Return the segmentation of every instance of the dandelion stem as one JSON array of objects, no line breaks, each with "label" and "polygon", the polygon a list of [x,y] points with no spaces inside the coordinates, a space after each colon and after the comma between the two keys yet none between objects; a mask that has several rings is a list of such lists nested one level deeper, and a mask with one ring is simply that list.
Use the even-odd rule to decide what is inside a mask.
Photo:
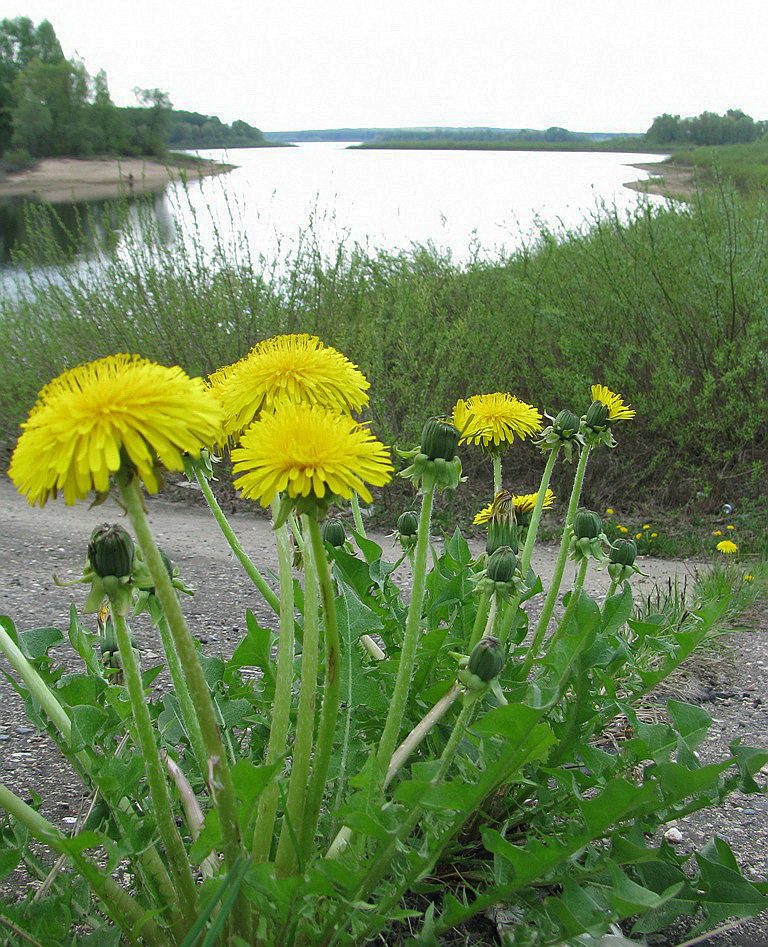
[{"label": "dandelion stem", "polygon": [[228,521],[210,487],[208,480],[196,464],[194,468],[196,478],[211,511],[224,536],[244,570],[266,601],[276,614],[279,614],[280,605],[279,598],[269,586],[242,546]]},{"label": "dandelion stem", "polygon": [[421,614],[426,583],[427,559],[429,544],[432,511],[436,484],[434,479],[425,489],[420,516],[414,560],[412,590],[398,670],[387,717],[377,753],[378,762],[383,772],[388,764],[396,746],[404,714],[411,682],[419,638]]},{"label": "dandelion stem", "polygon": [[494,492],[494,498],[502,489],[502,467],[500,450],[497,449],[492,453]]},{"label": "dandelion stem", "polygon": [[[288,527],[285,523],[275,531],[277,545],[280,588],[279,634],[274,696],[269,738],[265,759],[267,765],[275,764],[286,755],[289,725],[295,651],[294,631],[295,626],[292,559]],[[255,861],[269,861],[273,837],[279,792],[276,782],[272,782],[264,791],[259,800],[252,850]],[[273,505],[273,516],[277,515],[277,499]]]},{"label": "dandelion stem", "polygon": [[353,490],[351,498],[351,506],[356,530],[361,536],[366,537],[366,532],[362,517],[358,494]]},{"label": "dandelion stem", "polygon": [[310,782],[306,794],[301,841],[302,851],[310,850],[313,843],[333,749],[340,699],[340,642],[333,585],[325,549],[317,519],[307,517],[313,557],[317,570],[324,617],[324,650],[325,654],[324,689]]},{"label": "dandelion stem", "polygon": [[584,583],[590,559],[586,558],[581,562],[574,581],[567,607],[557,628],[549,640],[548,648],[551,649],[567,630],[569,624],[576,608]]},{"label": "dandelion stem", "polygon": [[304,804],[311,761],[316,712],[316,704],[319,652],[318,575],[311,542],[305,546],[304,563],[305,581],[303,639],[301,662],[301,681],[297,713],[296,731],[293,745],[292,764],[285,811],[276,857],[278,875],[290,874],[298,862],[300,871],[305,852],[295,850],[293,839],[302,839]]},{"label": "dandelion stem", "polygon": [[487,622],[491,592],[484,588],[481,592],[472,632],[466,652],[470,655],[475,645],[480,641]]},{"label": "dandelion stem", "polygon": [[538,531],[547,491],[559,450],[561,445],[557,445],[550,452],[541,480],[534,509],[532,513],[520,562],[520,570],[524,579],[527,575]]},{"label": "dandelion stem", "polygon": [[155,734],[148,710],[142,681],[126,621],[118,608],[112,608],[112,615],[126,686],[132,709],[138,741],[143,759],[155,817],[160,837],[165,850],[180,906],[187,925],[192,925],[196,912],[196,891],[186,851],[176,825],[171,798]]},{"label": "dandelion stem", "polygon": [[522,677],[528,673],[537,655],[543,639],[546,634],[559,591],[568,555],[571,528],[578,505],[590,450],[590,446],[586,446],[582,450],[574,478],[569,504],[563,529],[561,543],[551,582],[529,650],[521,670]]}]

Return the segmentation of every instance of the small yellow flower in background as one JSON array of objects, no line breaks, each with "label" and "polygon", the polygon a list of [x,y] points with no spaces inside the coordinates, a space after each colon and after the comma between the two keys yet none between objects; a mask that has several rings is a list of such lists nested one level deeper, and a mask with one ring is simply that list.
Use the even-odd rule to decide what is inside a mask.
[{"label": "small yellow flower in background", "polygon": [[496,393],[476,395],[464,400],[459,400],[454,408],[452,422],[461,433],[461,443],[472,443],[488,448],[497,448],[511,444],[516,436],[521,439],[540,431],[542,426],[542,416],[537,409],[507,393]]},{"label": "small yellow flower in background", "polygon": [[322,343],[319,338],[304,333],[274,337],[257,344],[245,358],[212,374],[208,382],[225,409],[224,434],[236,438],[264,411],[272,411],[281,402],[308,403],[334,409],[338,414],[361,410],[368,402],[369,382],[356,366],[337,350]]},{"label": "small yellow flower in background", "polygon": [[614,509],[609,507],[609,508],[606,509],[606,515],[613,515],[614,513]]},{"label": "small yellow flower in background", "polygon": [[721,530],[716,530],[712,532],[714,536],[722,536],[723,534]]},{"label": "small yellow flower in background", "polygon": [[638,532],[635,536],[635,539],[641,539],[643,535],[642,532]]},{"label": "small yellow flower in background", "polygon": [[730,555],[735,554],[738,550],[738,545],[729,540],[724,540],[719,542],[716,547],[718,551],[726,555]]},{"label": "small yellow flower in background", "polygon": [[642,527],[643,530],[649,530],[650,528],[650,524],[644,524]]},{"label": "small yellow flower in background", "polygon": [[744,574],[744,581],[750,582],[754,580],[754,575],[749,573]]},{"label": "small yellow flower in background", "polygon": [[[533,512],[538,495],[537,493],[522,495],[513,495],[512,499],[514,503],[514,511],[521,513],[526,513]],[[484,525],[488,523],[498,503],[499,497],[505,494],[509,497],[508,491],[503,491],[493,500],[495,501],[482,509],[473,519],[473,525]],[[546,510],[552,508],[555,496],[552,490],[547,489],[543,503],[542,509]]]},{"label": "small yellow flower in background", "polygon": [[621,396],[613,392],[605,386],[597,384],[591,386],[591,393],[593,401],[597,401],[604,405],[608,410],[608,421],[628,420],[634,418],[636,413],[630,406],[625,404]]},{"label": "small yellow flower in background", "polygon": [[735,528],[735,526],[730,524],[728,526],[727,524],[727,529],[730,530],[734,530]]},{"label": "small yellow flower in background", "polygon": [[233,472],[237,477],[234,482],[246,498],[257,500],[267,507],[279,491],[293,498],[313,496],[321,499],[332,493],[350,500],[353,490],[369,503],[372,497],[365,483],[381,486],[389,482],[394,472],[387,449],[375,439],[370,430],[350,417],[316,405],[287,402],[276,407],[274,413],[264,413],[243,435],[240,446],[232,451]]},{"label": "small yellow flower in background", "polygon": [[627,533],[628,532],[628,528],[622,525],[617,525],[617,530],[623,533]]},{"label": "small yellow flower in background", "polygon": [[658,533],[656,532],[652,532],[651,534],[651,538],[656,538],[658,537]]},{"label": "small yellow flower in background", "polygon": [[178,367],[165,367],[134,355],[112,355],[77,367],[58,376],[41,391],[13,455],[8,473],[20,492],[26,494],[30,504],[43,506],[48,498],[62,491],[68,506],[85,497],[92,491],[107,492],[110,478],[126,461],[132,465],[150,493],[158,492],[161,482],[158,465],[170,470],[183,470],[183,453],[197,454],[220,438],[222,410],[201,379],[190,378]]}]

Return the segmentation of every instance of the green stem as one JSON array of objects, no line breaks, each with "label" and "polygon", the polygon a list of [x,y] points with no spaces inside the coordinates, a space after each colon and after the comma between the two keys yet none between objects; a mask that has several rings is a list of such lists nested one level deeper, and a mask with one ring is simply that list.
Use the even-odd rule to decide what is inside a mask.
[{"label": "green stem", "polygon": [[177,828],[171,799],[158,746],[147,706],[140,670],[137,664],[127,624],[118,608],[113,608],[112,615],[126,686],[132,709],[139,746],[141,750],[155,818],[175,885],[176,892],[186,924],[191,927],[196,914],[196,890],[187,854]]},{"label": "green stem", "polygon": [[545,497],[560,447],[559,445],[551,450],[542,476],[537,498],[531,518],[520,562],[520,570],[525,580],[529,568],[542,514]]},{"label": "green stem", "polygon": [[432,512],[436,485],[433,479],[425,488],[418,529],[413,568],[412,592],[407,615],[404,637],[396,679],[384,728],[377,753],[377,759],[382,772],[386,769],[397,743],[406,705],[414,668],[420,632],[421,614],[426,584],[426,576]]},{"label": "green stem", "polygon": [[[116,480],[145,562],[155,585],[155,590],[167,618],[174,644],[198,719],[207,754],[209,785],[213,801],[218,810],[222,834],[224,855],[228,870],[233,870],[242,851],[237,816],[237,803],[230,769],[221,739],[210,692],[204,676],[195,643],[185,619],[176,593],[150,529],[144,507],[137,478],[121,470]],[[245,904],[239,898],[232,913],[236,928],[242,933],[248,933],[248,924]]]},{"label": "green stem", "polygon": [[333,749],[340,699],[340,642],[333,584],[319,525],[315,518],[308,518],[309,531],[313,557],[317,570],[324,617],[325,672],[323,697],[310,782],[307,791],[302,826],[301,847],[304,852],[312,849]]},{"label": "green stem", "polygon": [[498,449],[492,453],[493,470],[494,498],[502,489],[502,474],[501,455]]},{"label": "green stem", "polygon": [[551,582],[533,638],[528,654],[521,670],[523,676],[528,673],[537,655],[543,639],[547,631],[559,592],[563,574],[568,555],[571,527],[578,505],[590,450],[588,446],[583,448],[581,454],[574,478],[569,504],[563,529],[561,543]]},{"label": "green stem", "polygon": [[606,596],[606,600],[615,594],[616,589],[618,586],[618,580],[611,580],[611,582]]},{"label": "green stem", "polygon": [[567,607],[557,628],[551,637],[548,644],[549,651],[563,635],[566,631],[577,605],[584,583],[589,563],[589,558],[584,558],[581,562],[577,572]]},{"label": "green stem", "polygon": [[276,857],[277,875],[286,875],[292,872],[304,853],[295,850],[295,841],[302,839],[304,803],[310,768],[315,723],[319,659],[319,606],[317,569],[311,543],[305,547],[304,564],[305,583],[303,639],[301,663],[301,681],[297,712],[296,732],[293,746],[291,771],[284,817]]},{"label": "green stem", "polygon": [[491,592],[483,588],[481,592],[472,632],[467,649],[467,654],[471,654],[473,649],[483,636],[487,621],[491,596]]},{"label": "green stem", "polygon": [[351,506],[356,530],[361,536],[366,537],[366,532],[362,517],[358,494],[353,491],[351,498]]},{"label": "green stem", "polygon": [[176,651],[174,647],[172,635],[166,618],[162,614],[157,626],[174,690],[174,694],[179,702],[183,722],[201,774],[205,780],[207,754],[199,722]]},{"label": "green stem", "polygon": [[276,614],[279,612],[279,600],[275,592],[271,589],[238,540],[210,487],[208,480],[202,472],[195,466],[195,476],[211,511],[224,536],[232,549],[236,557],[253,583]]},{"label": "green stem", "polygon": [[170,940],[150,916],[144,907],[138,904],[127,892],[108,877],[104,876],[96,865],[81,854],[75,854],[70,851],[69,840],[50,822],[29,806],[4,785],[0,784],[0,806],[26,827],[33,837],[56,852],[71,859],[79,873],[87,879],[109,916],[132,943],[139,944],[139,935],[147,945],[170,945]]},{"label": "green stem", "polygon": [[[265,761],[267,765],[273,765],[286,756],[291,704],[295,651],[295,627],[292,558],[288,526],[284,524],[275,530],[277,544],[280,591],[279,634],[274,696],[270,732]],[[274,780],[260,796],[252,847],[254,861],[269,861],[274,832],[279,790],[278,784]],[[273,505],[273,517],[277,514],[277,499]]]}]

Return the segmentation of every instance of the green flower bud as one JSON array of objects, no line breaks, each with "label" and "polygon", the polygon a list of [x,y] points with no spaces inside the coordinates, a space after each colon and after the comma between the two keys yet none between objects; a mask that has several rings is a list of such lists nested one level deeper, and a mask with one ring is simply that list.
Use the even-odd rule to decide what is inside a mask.
[{"label": "green flower bud", "polygon": [[424,426],[421,438],[421,449],[429,460],[441,459],[450,461],[454,458],[460,435],[458,429],[450,422],[436,418],[430,418]]},{"label": "green flower bud", "polygon": [[492,581],[503,583],[508,582],[513,578],[516,567],[516,555],[509,546],[501,546],[492,553],[489,557],[486,566],[486,574]]},{"label": "green flower bud", "polygon": [[405,511],[399,517],[397,521],[397,531],[400,537],[416,537],[418,530],[418,525],[419,519],[417,514],[413,511]]},{"label": "green flower bud", "polygon": [[594,539],[600,536],[602,529],[602,522],[600,517],[596,512],[585,510],[579,510],[574,517],[573,528],[574,534],[577,539]]},{"label": "green flower bud", "polygon": [[623,566],[631,566],[634,564],[637,552],[637,547],[635,541],[631,539],[619,538],[614,541],[609,550],[609,561]]},{"label": "green flower bud", "polygon": [[470,673],[476,675],[482,682],[487,683],[499,675],[504,665],[505,659],[504,650],[498,639],[491,637],[485,637],[476,644],[469,658],[467,668]]},{"label": "green flower bud", "polygon": [[554,432],[562,438],[566,439],[574,436],[579,432],[581,424],[580,418],[574,413],[567,409],[563,409],[558,413],[553,422],[552,428]]},{"label": "green flower bud", "polygon": [[332,546],[339,548],[343,546],[347,538],[344,525],[340,520],[326,520],[323,524],[321,533],[323,540]]},{"label": "green flower bud", "polygon": [[125,528],[118,524],[103,524],[92,531],[88,547],[88,560],[94,573],[101,578],[110,577],[122,578],[130,575],[134,556],[134,543],[132,538]]},{"label": "green flower bud", "polygon": [[486,551],[490,556],[501,547],[509,547],[516,555],[519,547],[518,540],[518,531],[514,511],[511,516],[507,515],[492,516],[488,522],[488,529],[486,547]]},{"label": "green flower bud", "polygon": [[586,413],[585,418],[585,425],[593,431],[598,432],[605,430],[608,426],[608,407],[600,401],[593,401]]}]

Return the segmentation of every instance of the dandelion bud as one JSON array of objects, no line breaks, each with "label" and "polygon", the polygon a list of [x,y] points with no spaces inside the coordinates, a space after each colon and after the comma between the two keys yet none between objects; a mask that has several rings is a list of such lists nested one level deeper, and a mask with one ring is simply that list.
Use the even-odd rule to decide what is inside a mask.
[{"label": "dandelion bud", "polygon": [[609,410],[607,406],[598,400],[592,402],[585,416],[585,426],[595,432],[599,432],[608,428],[608,422]]},{"label": "dandelion bud", "polygon": [[493,582],[505,583],[510,581],[514,576],[516,565],[516,555],[509,546],[501,546],[492,553],[489,557],[486,566],[486,574]]},{"label": "dandelion bud", "polygon": [[580,418],[573,412],[567,409],[563,409],[558,413],[553,422],[552,428],[555,433],[564,439],[571,438],[579,432],[581,424]]},{"label": "dandelion bud", "polygon": [[326,520],[322,527],[322,537],[325,542],[334,547],[339,548],[343,546],[347,539],[344,524],[339,520]]},{"label": "dandelion bud", "polygon": [[504,665],[504,650],[498,639],[491,637],[485,637],[476,644],[469,658],[467,668],[470,673],[477,676],[482,682],[487,683],[499,675]]},{"label": "dandelion bud", "polygon": [[578,539],[595,539],[600,536],[602,529],[602,522],[600,517],[596,512],[585,510],[579,510],[574,517],[573,528],[574,535]]},{"label": "dandelion bud", "polygon": [[430,418],[424,426],[421,438],[421,449],[429,460],[440,459],[450,461],[454,458],[460,435],[458,430],[452,423],[436,418]]},{"label": "dandelion bud", "polygon": [[488,530],[486,546],[486,552],[490,555],[502,547],[509,547],[516,555],[519,547],[518,540],[518,529],[513,511],[511,516],[498,516],[492,515],[488,523]]},{"label": "dandelion bud", "polygon": [[637,552],[637,548],[635,540],[619,538],[611,546],[609,552],[609,562],[623,566],[631,566],[634,564]]},{"label": "dandelion bud", "polygon": [[125,528],[118,524],[104,524],[93,530],[88,546],[88,559],[93,572],[101,578],[110,577],[122,578],[130,575],[133,563],[134,553],[134,543],[132,538]]},{"label": "dandelion bud", "polygon": [[405,511],[399,517],[397,521],[397,531],[401,537],[416,537],[418,530],[418,515],[413,511]]}]

